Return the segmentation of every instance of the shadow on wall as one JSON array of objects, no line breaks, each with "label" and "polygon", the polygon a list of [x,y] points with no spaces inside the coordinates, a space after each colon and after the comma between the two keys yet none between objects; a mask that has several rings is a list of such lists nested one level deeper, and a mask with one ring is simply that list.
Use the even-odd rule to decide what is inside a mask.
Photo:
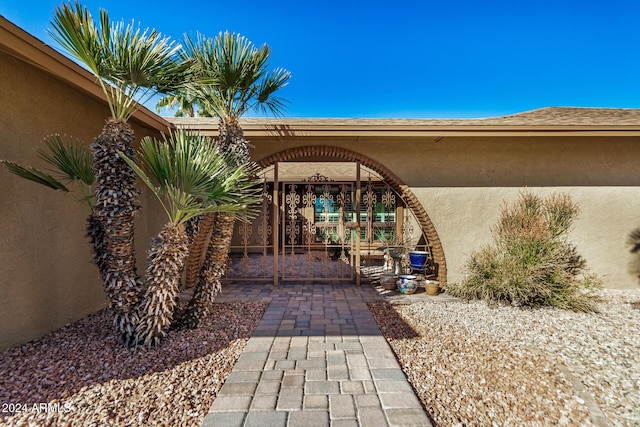
[{"label": "shadow on wall", "polygon": [[637,280],[640,278],[640,226],[630,232],[627,240],[627,244],[630,251],[633,255],[629,262],[629,266],[628,270],[629,274],[635,276]]}]

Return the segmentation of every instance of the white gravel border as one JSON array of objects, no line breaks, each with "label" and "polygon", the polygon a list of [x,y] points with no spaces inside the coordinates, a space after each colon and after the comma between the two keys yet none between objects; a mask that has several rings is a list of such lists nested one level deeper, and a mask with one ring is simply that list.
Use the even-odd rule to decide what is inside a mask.
[{"label": "white gravel border", "polygon": [[491,308],[482,302],[415,303],[410,305],[394,305],[391,313],[385,313],[385,303],[371,306],[377,321],[426,407],[437,422],[446,425],[544,425],[548,424],[634,426],[640,425],[640,310],[637,304],[640,299],[640,289],[626,290],[608,290],[602,290],[601,314],[590,314],[554,309],[523,309],[506,306]]}]

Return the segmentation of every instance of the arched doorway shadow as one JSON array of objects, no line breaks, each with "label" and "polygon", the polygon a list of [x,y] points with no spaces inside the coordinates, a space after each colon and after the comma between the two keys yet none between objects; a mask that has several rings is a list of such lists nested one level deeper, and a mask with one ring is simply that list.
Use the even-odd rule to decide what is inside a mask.
[{"label": "arched doorway shadow", "polygon": [[298,161],[309,159],[330,159],[334,161],[343,161],[358,162],[362,165],[374,171],[384,178],[403,199],[407,206],[412,211],[432,249],[433,258],[437,269],[437,280],[446,284],[447,276],[446,261],[440,240],[436,230],[426,211],[419,200],[406,184],[395,174],[383,164],[360,153],[339,147],[317,146],[310,146],[290,148],[265,157],[256,162],[263,168],[267,168],[279,162]]}]

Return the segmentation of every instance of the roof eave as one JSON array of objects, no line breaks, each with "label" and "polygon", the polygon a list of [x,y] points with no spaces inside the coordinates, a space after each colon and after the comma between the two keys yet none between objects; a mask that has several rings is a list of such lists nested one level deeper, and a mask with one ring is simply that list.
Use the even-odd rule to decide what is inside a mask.
[{"label": "roof eave", "polygon": [[[441,125],[408,124],[396,125],[383,124],[384,120],[366,125],[356,124],[350,125],[348,120],[342,120],[340,124],[326,123],[324,119],[318,119],[317,123],[313,123],[314,119],[305,119],[305,124],[297,124],[295,119],[290,121],[279,119],[271,121],[265,119],[262,123],[258,123],[254,120],[241,123],[245,137],[254,137],[390,137],[400,138],[405,137],[503,137],[562,136],[640,136],[640,126],[519,126]],[[218,136],[218,123],[216,119],[190,118],[168,118],[175,126],[199,131],[210,136]],[[354,119],[354,124],[361,121]]]}]

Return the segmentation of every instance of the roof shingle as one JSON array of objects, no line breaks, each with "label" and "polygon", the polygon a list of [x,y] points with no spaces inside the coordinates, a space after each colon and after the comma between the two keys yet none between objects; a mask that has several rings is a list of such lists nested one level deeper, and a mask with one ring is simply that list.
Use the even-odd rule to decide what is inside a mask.
[{"label": "roof shingle", "polygon": [[[640,129],[640,109],[601,108],[567,107],[548,107],[505,116],[474,119],[398,119],[358,118],[241,118],[241,126],[287,126],[358,127],[376,126],[411,127],[445,127],[462,128],[467,127],[490,128],[494,127],[501,128],[516,127],[520,128],[553,127],[586,127],[590,128],[633,127]],[[205,125],[217,127],[217,118],[166,118],[177,125]]]}]

